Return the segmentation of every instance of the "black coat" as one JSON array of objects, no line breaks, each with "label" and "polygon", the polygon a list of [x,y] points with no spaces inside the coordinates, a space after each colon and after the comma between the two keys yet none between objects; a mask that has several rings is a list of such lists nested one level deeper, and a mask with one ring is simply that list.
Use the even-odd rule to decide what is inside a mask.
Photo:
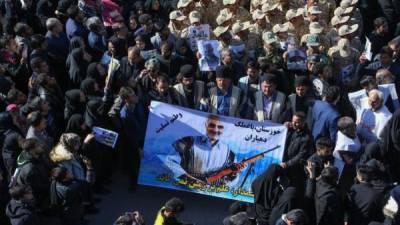
[{"label": "black coat", "polygon": [[382,210],[384,203],[383,196],[379,192],[375,190],[371,184],[366,183],[354,184],[350,190],[346,199],[346,207],[348,214],[348,225],[364,225],[369,223],[373,221],[383,221],[383,217]]},{"label": "black coat", "polygon": [[6,214],[10,219],[12,225],[40,225],[39,219],[35,212],[35,208],[29,204],[14,200],[11,200],[7,206],[6,210]]},{"label": "black coat", "polygon": [[294,185],[301,196],[303,195],[305,176],[302,162],[306,160],[310,154],[312,150],[312,137],[308,129],[306,127],[301,131],[296,131],[289,128],[286,140],[286,146],[283,157],[283,162],[287,163],[287,175],[292,185]]},{"label": "black coat", "polygon": [[341,200],[340,195],[338,191],[335,186],[320,180],[316,182],[314,179],[309,179],[307,183],[306,197],[314,202],[316,225],[343,225],[344,221],[344,213]]},{"label": "black coat", "polygon": [[284,179],[282,167],[275,164],[271,164],[266,171],[255,179],[252,184],[252,189],[255,198],[254,203],[255,207],[255,211],[258,224],[263,225],[274,225],[281,215],[295,208],[296,201],[296,192],[295,188],[291,187],[287,187],[287,183],[283,183]]},{"label": "black coat", "polygon": [[17,161],[16,163],[18,155],[22,152],[20,151],[22,151],[19,145],[19,141],[23,138],[21,134],[17,131],[14,129],[9,129],[3,134],[4,136],[4,142],[2,148],[2,155],[4,162],[9,178],[11,177],[16,167]]},{"label": "black coat", "polygon": [[284,152],[283,161],[287,163],[288,167],[291,167],[299,165],[302,160],[306,160],[310,154],[312,150],[312,138],[308,128],[305,128],[301,131],[296,131],[292,129],[289,129],[287,134],[286,143],[286,147]]},{"label": "black coat", "polygon": [[19,174],[17,178],[17,184],[22,185],[28,185],[32,187],[33,193],[38,204],[40,205],[44,200],[48,194],[49,190],[49,173],[48,175],[49,168],[46,167],[44,162],[39,159],[34,158],[29,152],[22,151],[20,155],[17,160],[17,165],[20,170]]},{"label": "black coat", "polygon": [[117,83],[121,83],[120,85],[126,84],[127,81],[132,77],[136,78],[144,68],[145,61],[142,59],[136,63],[132,65],[129,62],[127,57],[123,57],[120,62],[120,66],[117,72],[116,71],[116,76],[113,78],[117,79]]}]

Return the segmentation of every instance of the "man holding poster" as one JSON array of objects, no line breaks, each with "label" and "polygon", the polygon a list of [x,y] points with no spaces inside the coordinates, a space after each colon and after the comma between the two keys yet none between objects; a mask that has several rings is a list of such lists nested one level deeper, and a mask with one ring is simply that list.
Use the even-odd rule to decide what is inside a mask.
[{"label": "man holding poster", "polygon": [[179,178],[188,180],[189,182],[202,183],[208,182],[207,178],[212,175],[226,168],[231,167],[236,171],[219,180],[219,182],[230,182],[237,178],[237,172],[240,172],[244,167],[244,165],[238,164],[234,164],[235,158],[235,154],[219,139],[224,129],[219,116],[211,114],[207,117],[206,128],[206,136],[187,136],[180,139],[172,144],[181,157],[180,166],[177,166],[178,170],[175,169],[174,173]]}]

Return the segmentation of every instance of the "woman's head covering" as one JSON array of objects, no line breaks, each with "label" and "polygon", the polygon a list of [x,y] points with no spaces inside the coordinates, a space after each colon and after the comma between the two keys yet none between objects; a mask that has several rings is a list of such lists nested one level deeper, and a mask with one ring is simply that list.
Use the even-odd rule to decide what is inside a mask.
[{"label": "woman's head covering", "polygon": [[280,196],[278,195],[279,191],[279,184],[278,179],[282,174],[283,168],[276,164],[271,164],[266,171],[255,179],[252,184],[252,189],[255,198],[254,203],[258,204],[270,209],[275,205],[278,200]]},{"label": "woman's head covering", "polygon": [[73,50],[77,48],[80,48],[84,46],[84,41],[81,37],[77,36],[73,37],[70,41],[69,50],[70,54],[72,51]]},{"label": "woman's head covering", "polygon": [[96,88],[95,89],[96,83],[97,82],[93,79],[91,78],[87,78],[83,80],[81,84],[80,89],[86,96],[90,96],[97,95]]},{"label": "woman's head covering", "polygon": [[102,87],[105,81],[105,77],[99,73],[98,69],[97,68],[98,62],[93,62],[91,63],[90,63],[87,69],[86,79],[87,78],[91,78],[95,80],[98,84],[102,84]]},{"label": "woman's head covering", "polygon": [[65,133],[61,135],[60,140],[60,144],[70,150],[74,150],[75,146],[81,143],[81,139],[77,134],[73,133]]},{"label": "woman's head covering", "polygon": [[79,84],[86,77],[87,65],[86,61],[84,59],[84,49],[80,47],[81,48],[77,48],[73,49],[67,59],[67,65],[69,69],[69,79],[75,84]]},{"label": "woman's head covering", "polygon": [[69,118],[71,115],[76,113],[83,114],[85,109],[85,103],[83,102],[81,102],[81,90],[77,89],[73,89],[68,91],[65,93],[65,119],[69,119]]},{"label": "woman's head covering", "polygon": [[65,131],[67,133],[73,133],[77,134],[82,137],[84,133],[84,132],[81,127],[85,122],[85,121],[82,115],[80,114],[74,114],[69,118]]},{"label": "woman's head covering", "polygon": [[73,133],[63,133],[60,137],[59,143],[67,149],[73,152],[74,150],[75,152],[75,146],[76,146],[81,143],[81,139],[77,134]]},{"label": "woman's head covering", "polygon": [[142,50],[145,51],[149,50],[154,49],[154,47],[151,42],[150,39],[150,37],[146,35],[139,35],[135,38],[135,42],[136,41],[144,42],[145,44],[145,48]]},{"label": "woman's head covering", "polygon": [[91,128],[101,123],[102,121],[101,115],[99,111],[101,106],[101,102],[97,100],[90,100],[87,104],[86,108],[85,117],[85,122],[88,127]]},{"label": "woman's head covering", "polygon": [[[175,54],[179,55],[183,57],[189,62],[194,65],[196,65],[197,60],[195,55],[193,51],[191,49],[189,45],[186,40],[182,38],[177,38],[174,44],[174,46]],[[183,55],[180,50],[184,47],[187,49],[185,53]]]}]

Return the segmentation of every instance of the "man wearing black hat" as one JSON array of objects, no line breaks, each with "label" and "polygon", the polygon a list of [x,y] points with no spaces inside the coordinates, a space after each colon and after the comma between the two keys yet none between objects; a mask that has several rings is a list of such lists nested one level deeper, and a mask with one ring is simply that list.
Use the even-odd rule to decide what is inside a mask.
[{"label": "man wearing black hat", "polygon": [[311,126],[311,121],[312,123],[311,115],[313,102],[315,101],[314,97],[310,93],[310,87],[311,83],[309,79],[304,76],[300,76],[295,78],[295,93],[292,94],[288,96],[288,100],[286,106],[285,117],[285,121],[290,121],[295,113],[300,111],[306,114],[306,121],[310,128]]},{"label": "man wearing black hat", "polygon": [[188,64],[181,66],[179,74],[181,77],[180,83],[176,84],[174,87],[175,89],[181,96],[183,106],[186,107],[194,109],[200,109],[200,105],[201,101],[204,97],[204,82],[200,81],[195,81],[194,76],[195,78],[195,71],[193,66],[189,64]]},{"label": "man wearing black hat", "polygon": [[281,118],[284,111],[285,106],[286,96],[282,93],[277,90],[277,81],[275,75],[268,75],[261,79],[261,90],[255,93],[255,102],[253,103],[254,107],[254,114],[253,119],[260,121],[265,121],[267,120],[278,123],[281,122]]},{"label": "man wearing black hat", "polygon": [[216,72],[216,87],[211,88],[209,91],[209,98],[207,104],[207,111],[215,114],[228,116],[239,117],[241,112],[242,104],[246,102],[245,96],[242,93],[240,89],[232,84],[232,79],[231,77],[233,73],[232,68],[228,66],[222,65],[217,67]]}]

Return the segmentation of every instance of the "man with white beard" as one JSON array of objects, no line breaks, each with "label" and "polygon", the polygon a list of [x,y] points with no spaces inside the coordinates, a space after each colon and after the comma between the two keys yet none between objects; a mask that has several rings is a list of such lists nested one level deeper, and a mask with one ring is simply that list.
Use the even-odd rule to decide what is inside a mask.
[{"label": "man with white beard", "polygon": [[384,97],[383,93],[376,89],[372,89],[368,94],[368,103],[369,107],[363,110],[360,117],[357,122],[357,132],[359,136],[363,143],[367,144],[373,142],[381,138],[383,129],[389,119],[391,118],[392,114],[383,103]]}]

